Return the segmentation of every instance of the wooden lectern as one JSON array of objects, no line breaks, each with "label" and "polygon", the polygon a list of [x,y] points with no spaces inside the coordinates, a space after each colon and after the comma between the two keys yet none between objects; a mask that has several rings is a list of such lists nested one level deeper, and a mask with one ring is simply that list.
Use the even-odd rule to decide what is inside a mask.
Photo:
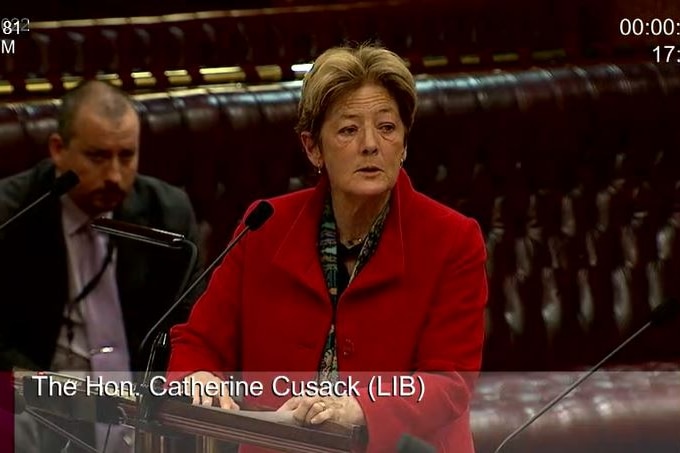
[{"label": "wooden lectern", "polygon": [[[151,415],[148,420],[141,421],[138,416],[138,398],[130,395],[97,395],[87,394],[80,379],[53,373],[35,373],[15,379],[19,393],[23,395],[27,406],[42,413],[64,419],[125,425],[136,429],[136,451],[149,452],[172,451],[172,443],[181,438],[186,449],[187,440],[193,443],[196,452],[205,453],[215,451],[220,441],[252,445],[283,452],[362,452],[365,448],[366,438],[364,428],[330,423],[325,423],[317,427],[303,427],[286,418],[286,414],[269,411],[247,410],[234,411],[217,408],[192,405],[182,398],[153,397]],[[35,379],[36,374],[64,381],[76,382],[77,389],[73,395],[56,395],[47,393],[44,379]]]}]

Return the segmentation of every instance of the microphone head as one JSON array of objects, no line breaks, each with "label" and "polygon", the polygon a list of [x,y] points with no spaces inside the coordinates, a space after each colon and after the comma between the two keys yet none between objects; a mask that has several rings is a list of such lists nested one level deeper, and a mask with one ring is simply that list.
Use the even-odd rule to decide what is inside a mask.
[{"label": "microphone head", "polygon": [[269,202],[265,201],[261,201],[250,213],[246,218],[244,222],[247,228],[253,231],[258,229],[270,218],[274,211],[272,206]]},{"label": "microphone head", "polygon": [[675,299],[668,299],[663,302],[652,310],[651,317],[651,323],[654,325],[659,325],[669,321],[673,319],[680,311],[680,303]]},{"label": "microphone head", "polygon": [[79,178],[75,172],[69,170],[61,175],[55,179],[53,186],[51,190],[52,195],[56,196],[60,196],[66,193],[76,186],[80,182]]},{"label": "microphone head", "polygon": [[430,444],[416,437],[412,436],[408,434],[404,434],[400,439],[397,445],[397,453],[436,453],[436,449]]},{"label": "microphone head", "polygon": [[179,248],[186,238],[181,234],[145,226],[101,217],[103,218],[97,218],[91,221],[90,225],[93,229],[116,237],[120,237],[147,243],[158,246],[173,248]]}]

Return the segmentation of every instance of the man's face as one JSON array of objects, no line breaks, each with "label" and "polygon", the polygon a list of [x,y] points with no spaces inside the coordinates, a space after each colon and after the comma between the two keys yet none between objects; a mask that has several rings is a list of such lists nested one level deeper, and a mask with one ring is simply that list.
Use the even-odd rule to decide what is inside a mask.
[{"label": "man's face", "polygon": [[57,133],[50,137],[50,153],[57,168],[61,173],[71,169],[80,177],[80,183],[68,194],[85,213],[96,215],[115,209],[121,203],[132,188],[137,173],[140,126],[136,112],[131,108],[120,118],[112,119],[96,114],[92,106],[85,104],[80,107],[76,113],[72,138],[67,145]]}]

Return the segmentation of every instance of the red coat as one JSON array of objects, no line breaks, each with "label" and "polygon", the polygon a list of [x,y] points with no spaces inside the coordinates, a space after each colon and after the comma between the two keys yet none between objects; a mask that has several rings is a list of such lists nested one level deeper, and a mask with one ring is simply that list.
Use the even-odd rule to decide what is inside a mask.
[{"label": "red coat", "polygon": [[[414,397],[382,397],[373,402],[363,387],[358,398],[366,419],[369,438],[368,452],[394,451],[401,434],[410,433],[435,445],[438,451],[473,452],[468,406],[475,376],[480,367],[484,330],[484,309],[487,298],[484,239],[477,223],[415,191],[403,169],[391,197],[391,206],[376,252],[344,292],[338,303],[336,328],[338,368],[345,375],[362,372],[360,380],[377,371],[415,371],[426,388],[421,402]],[[327,183],[323,181],[318,187],[271,199],[275,213],[261,229],[247,235],[217,268],[204,295],[198,300],[187,323],[173,327],[170,371],[182,372],[199,370],[264,372],[303,371],[309,380],[315,376],[332,317],[332,307],[318,257],[318,230]],[[286,400],[270,395],[257,401],[276,407]]]}]

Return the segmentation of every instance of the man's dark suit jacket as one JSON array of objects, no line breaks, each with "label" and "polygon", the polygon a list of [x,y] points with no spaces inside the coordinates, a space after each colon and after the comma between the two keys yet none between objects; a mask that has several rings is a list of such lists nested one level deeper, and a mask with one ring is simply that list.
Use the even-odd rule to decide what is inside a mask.
[{"label": "man's dark suit jacket", "polygon": [[[0,233],[0,305],[3,313],[0,317],[0,370],[8,370],[15,366],[29,369],[48,370],[52,360],[63,319],[63,311],[69,295],[67,255],[61,219],[61,201],[55,197]],[[145,370],[147,352],[137,352],[143,337],[175,300],[189,261],[189,254],[181,250],[171,250],[128,240],[117,240],[117,282],[130,351],[132,370]],[[188,197],[182,190],[154,178],[138,175],[132,191],[114,214],[114,219],[179,233],[196,243],[198,233],[194,214]],[[43,161],[31,169],[0,181],[0,224],[50,189],[55,178],[55,169],[51,162]],[[171,322],[179,322],[188,316],[188,310],[177,310],[177,315]]]}]

